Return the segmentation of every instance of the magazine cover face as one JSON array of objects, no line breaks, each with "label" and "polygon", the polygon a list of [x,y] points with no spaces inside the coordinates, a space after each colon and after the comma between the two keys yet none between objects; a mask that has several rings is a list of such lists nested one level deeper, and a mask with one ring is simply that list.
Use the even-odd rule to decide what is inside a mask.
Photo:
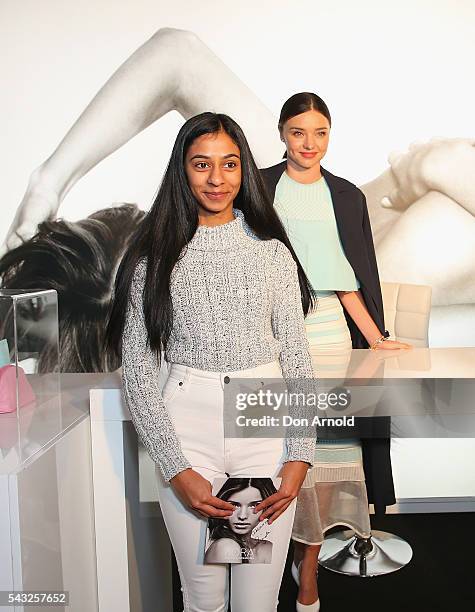
[{"label": "magazine cover face", "polygon": [[223,519],[209,518],[208,523],[204,562],[205,564],[226,563],[272,563],[272,533],[273,525],[269,525],[267,519],[259,522],[260,512],[254,514],[254,508],[264,499],[275,493],[280,485],[281,478],[260,477],[242,478],[232,477],[228,478],[218,478],[213,481],[213,495],[234,505],[236,510],[230,517]]}]

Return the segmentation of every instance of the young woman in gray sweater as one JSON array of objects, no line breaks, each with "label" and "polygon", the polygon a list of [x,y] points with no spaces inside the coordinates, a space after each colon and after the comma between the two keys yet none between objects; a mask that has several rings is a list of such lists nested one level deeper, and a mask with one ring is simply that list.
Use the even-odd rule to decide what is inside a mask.
[{"label": "young woman in gray sweater", "polygon": [[[122,355],[124,396],[137,432],[157,466],[157,478],[161,508],[178,563],[181,578],[185,609],[202,612],[228,609],[228,574],[226,564],[203,564],[206,518],[228,518],[235,509],[233,505],[212,495],[211,483],[215,477],[282,477],[281,486],[276,493],[257,505],[256,510],[273,525],[273,551],[271,564],[232,565],[232,612],[271,612],[277,610],[277,599],[293,522],[296,498],[314,456],[316,435],[289,434],[287,438],[227,438],[224,434],[224,388],[231,378],[283,378],[293,381],[314,378],[304,324],[304,315],[312,304],[309,284],[289,242],[284,229],[265,194],[265,190],[243,132],[226,114],[203,113],[185,122],[177,137],[168,167],[153,205],[140,227],[118,270],[107,332],[108,346]],[[161,354],[170,365],[169,376],[162,393],[157,383]]]}]

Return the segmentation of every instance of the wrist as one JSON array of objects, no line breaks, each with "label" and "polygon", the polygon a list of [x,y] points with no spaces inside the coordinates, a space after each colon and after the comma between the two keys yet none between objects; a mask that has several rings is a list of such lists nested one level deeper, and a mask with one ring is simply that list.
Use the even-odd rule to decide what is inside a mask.
[{"label": "wrist", "polygon": [[172,484],[181,480],[186,477],[193,471],[192,468],[184,468],[174,474],[169,480],[170,484]]},{"label": "wrist", "polygon": [[388,331],[386,329],[383,334],[380,334],[375,337],[371,340],[368,340],[369,347],[372,351],[373,350],[380,344],[388,339],[390,335]]},{"label": "wrist", "polygon": [[50,199],[59,199],[59,195],[58,182],[55,178],[54,173],[50,172],[46,161],[31,173],[28,184],[28,191],[31,196],[37,194]]}]

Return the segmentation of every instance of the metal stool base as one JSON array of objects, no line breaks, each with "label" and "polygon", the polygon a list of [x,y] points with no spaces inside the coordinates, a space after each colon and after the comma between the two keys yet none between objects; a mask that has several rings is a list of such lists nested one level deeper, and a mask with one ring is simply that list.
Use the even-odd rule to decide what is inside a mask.
[{"label": "metal stool base", "polygon": [[322,546],[319,558],[319,564],[323,567],[334,572],[351,576],[368,577],[383,575],[396,571],[407,565],[411,560],[413,553],[411,546],[403,539],[390,533],[376,530],[372,531],[370,538],[365,539],[355,535],[354,531],[346,530],[331,535],[326,538]]}]

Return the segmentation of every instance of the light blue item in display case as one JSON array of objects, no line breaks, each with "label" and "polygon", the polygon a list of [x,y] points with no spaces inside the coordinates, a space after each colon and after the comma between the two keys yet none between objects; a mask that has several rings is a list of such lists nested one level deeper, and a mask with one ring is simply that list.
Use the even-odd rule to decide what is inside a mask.
[{"label": "light blue item in display case", "polygon": [[10,363],[9,350],[8,346],[8,342],[6,339],[2,339],[1,341],[0,339],[0,368]]}]

